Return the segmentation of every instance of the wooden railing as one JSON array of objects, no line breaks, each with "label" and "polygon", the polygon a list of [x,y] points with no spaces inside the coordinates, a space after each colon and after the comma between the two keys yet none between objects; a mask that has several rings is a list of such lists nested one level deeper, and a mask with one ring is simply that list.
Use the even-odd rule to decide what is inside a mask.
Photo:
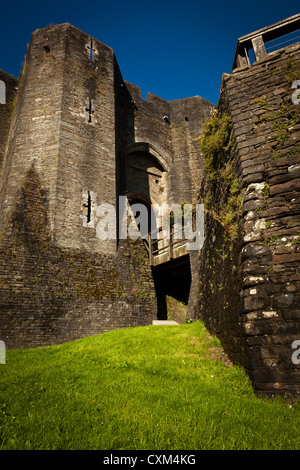
[{"label": "wooden railing", "polygon": [[143,240],[149,255],[149,261],[151,266],[158,265],[183,255],[187,254],[187,248],[188,240],[185,238],[176,238],[175,235],[179,233],[182,233],[182,229],[175,231],[174,226],[173,224],[170,229],[169,237],[165,238],[160,237],[163,231],[162,227],[148,234],[148,239],[144,238]]}]

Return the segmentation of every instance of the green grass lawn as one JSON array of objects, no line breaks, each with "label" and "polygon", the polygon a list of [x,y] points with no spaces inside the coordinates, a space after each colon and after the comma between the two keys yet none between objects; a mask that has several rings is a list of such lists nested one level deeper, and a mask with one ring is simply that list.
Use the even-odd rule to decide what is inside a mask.
[{"label": "green grass lawn", "polygon": [[219,341],[210,336],[200,321],[195,323],[177,326],[155,326],[123,329],[57,346],[27,350],[7,351],[6,364],[0,366],[0,449],[62,449],[139,450],[266,449],[300,449],[300,404],[290,405],[278,399],[270,400],[256,397],[248,378],[243,370],[235,366],[230,366],[217,357],[222,357]]}]

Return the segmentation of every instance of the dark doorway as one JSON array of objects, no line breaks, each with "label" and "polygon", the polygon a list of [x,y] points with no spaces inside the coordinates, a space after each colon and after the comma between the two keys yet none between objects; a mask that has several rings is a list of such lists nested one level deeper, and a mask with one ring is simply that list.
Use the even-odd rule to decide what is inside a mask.
[{"label": "dark doorway", "polygon": [[169,319],[170,312],[168,310],[167,297],[172,298],[187,306],[188,304],[191,282],[191,273],[189,255],[186,255],[157,266],[152,267],[152,272],[156,291],[158,310],[158,320],[165,320]]}]

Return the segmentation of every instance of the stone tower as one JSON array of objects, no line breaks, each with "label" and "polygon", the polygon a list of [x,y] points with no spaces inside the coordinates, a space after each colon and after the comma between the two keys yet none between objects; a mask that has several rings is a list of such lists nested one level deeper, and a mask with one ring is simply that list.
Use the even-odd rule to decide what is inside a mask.
[{"label": "stone tower", "polygon": [[[299,304],[300,299],[299,250],[299,135],[300,43],[295,43],[269,51],[269,42],[300,28],[300,14],[242,37],[238,41],[232,72],[223,76],[218,107],[198,96],[168,102],[150,93],[144,101],[138,87],[123,80],[113,50],[69,24],[55,25],[34,32],[19,80],[0,70],[0,81],[6,85],[6,100],[0,107],[0,339],[11,349],[55,344],[100,333],[115,328],[150,324],[156,318],[170,318],[183,302],[188,307],[178,321],[201,318],[211,332],[217,335],[230,358],[245,368],[258,392],[287,394],[300,391],[299,358],[300,345]],[[153,240],[153,232],[147,228],[144,240],[120,237],[121,211],[120,196],[126,196],[128,224],[133,218],[129,210],[141,203],[146,206],[187,202],[205,204],[205,240],[201,250],[187,250],[185,240],[178,245],[171,236],[169,242]],[[210,131],[228,122],[228,140],[215,150],[214,159],[203,158],[199,143],[204,123],[209,118],[215,121]],[[111,207],[117,216],[109,231],[115,235],[106,238],[102,223]]]},{"label": "stone tower", "polygon": [[[1,178],[0,191],[1,217],[0,222],[1,244],[1,334],[8,347],[22,347],[51,344],[101,332],[112,328],[149,324],[157,315],[156,294],[152,269],[144,243],[119,238],[118,197],[125,194],[130,203],[160,204],[196,200],[197,188],[202,176],[199,146],[197,140],[201,132],[202,123],[211,113],[213,105],[199,96],[168,102],[149,93],[146,101],[142,99],[139,88],[123,80],[113,50],[87,34],[67,23],[34,31],[19,80],[1,73],[0,79],[7,83],[8,95],[7,105],[1,105]],[[100,238],[99,234],[103,204],[116,208],[115,237]],[[187,254],[184,263],[191,279],[191,263]]]}]

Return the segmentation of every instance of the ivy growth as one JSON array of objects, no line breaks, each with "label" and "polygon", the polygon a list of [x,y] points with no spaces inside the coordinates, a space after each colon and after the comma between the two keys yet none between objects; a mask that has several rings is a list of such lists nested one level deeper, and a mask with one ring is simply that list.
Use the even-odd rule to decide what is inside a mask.
[{"label": "ivy growth", "polygon": [[[238,218],[241,214],[241,209],[243,198],[243,194],[239,189],[239,183],[238,179],[235,175],[232,163],[229,161],[231,144],[230,137],[232,122],[230,116],[225,113],[221,115],[216,110],[210,119],[204,122],[203,134],[200,140],[200,146],[204,159],[204,169],[208,177],[210,188],[205,197],[204,203],[205,209],[211,213],[224,227],[229,234],[229,238],[232,242],[237,236],[238,230]],[[221,198],[212,196],[219,188],[222,188],[222,202],[216,203],[212,206],[212,202]]]},{"label": "ivy growth", "polygon": [[294,106],[291,100],[284,99],[281,104],[277,112],[273,113],[270,113],[266,102],[263,98],[260,100],[255,100],[256,104],[265,111],[264,115],[256,122],[256,126],[260,126],[264,124],[271,123],[271,130],[273,137],[276,142],[276,145],[272,154],[272,158],[277,158],[280,154],[280,150],[284,145],[290,133],[290,129],[300,121],[300,113],[299,109]]}]

